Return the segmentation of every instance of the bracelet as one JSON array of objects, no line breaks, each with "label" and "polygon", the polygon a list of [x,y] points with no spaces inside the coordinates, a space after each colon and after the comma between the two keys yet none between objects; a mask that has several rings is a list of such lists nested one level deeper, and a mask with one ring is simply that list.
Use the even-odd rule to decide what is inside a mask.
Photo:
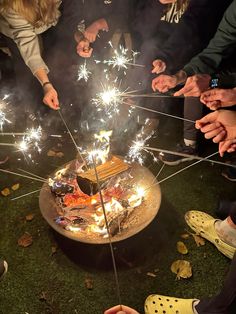
[{"label": "bracelet", "polygon": [[219,79],[219,75],[215,74],[214,73],[211,77],[209,84],[209,86],[211,89],[218,88],[219,86],[220,81]]},{"label": "bracelet", "polygon": [[42,84],[43,89],[46,85],[50,85],[48,84],[52,85],[53,84],[49,81],[45,82]]}]

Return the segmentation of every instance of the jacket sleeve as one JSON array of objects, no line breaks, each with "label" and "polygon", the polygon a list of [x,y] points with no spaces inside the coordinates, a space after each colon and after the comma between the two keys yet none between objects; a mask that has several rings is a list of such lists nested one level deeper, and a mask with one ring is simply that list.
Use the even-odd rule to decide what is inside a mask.
[{"label": "jacket sleeve", "polygon": [[188,77],[196,73],[206,73],[211,74],[218,71],[217,70],[223,60],[229,58],[232,53],[236,48],[236,1],[233,2],[226,11],[219,25],[216,33],[214,37],[210,42],[208,46],[199,54],[190,61],[183,69],[187,73]]},{"label": "jacket sleeve", "polygon": [[[175,27],[173,32],[165,43],[160,48],[156,59],[160,59],[166,62],[169,71],[181,69],[191,58],[202,50],[207,44],[209,40],[214,34],[214,32],[220,20],[217,17],[218,13],[214,12],[214,10],[210,0],[193,0],[189,2],[189,6],[179,22]],[[210,28],[211,25],[214,25],[214,28]],[[218,7],[218,12],[222,9]],[[224,15],[222,11],[221,16]]]},{"label": "jacket sleeve", "polygon": [[9,10],[6,14],[2,14],[8,23],[12,34],[12,37],[18,48],[24,61],[34,75],[38,69],[45,69],[49,73],[49,69],[43,60],[41,56],[39,40],[38,36],[35,32],[34,27],[27,21],[15,12],[13,10]]}]

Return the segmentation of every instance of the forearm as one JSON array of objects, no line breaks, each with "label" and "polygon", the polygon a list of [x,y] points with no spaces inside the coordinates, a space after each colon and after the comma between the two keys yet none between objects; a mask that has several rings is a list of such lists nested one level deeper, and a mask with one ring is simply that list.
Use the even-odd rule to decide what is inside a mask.
[{"label": "forearm", "polygon": [[34,75],[35,75],[35,76],[38,80],[43,87],[43,85],[44,83],[49,82],[49,77],[48,79],[47,71],[43,68],[41,68],[37,70]]}]

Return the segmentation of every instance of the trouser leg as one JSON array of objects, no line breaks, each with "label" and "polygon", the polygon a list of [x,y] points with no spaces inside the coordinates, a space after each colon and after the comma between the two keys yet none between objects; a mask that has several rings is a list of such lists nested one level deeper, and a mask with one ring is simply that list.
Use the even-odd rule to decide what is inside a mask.
[{"label": "trouser leg", "polygon": [[201,300],[197,306],[196,307],[197,312],[200,314],[223,314],[230,313],[230,307],[235,304],[236,300],[236,254],[235,254],[230,266],[230,268],[224,282],[224,284],[219,294],[216,296],[207,300]]},{"label": "trouser leg", "polygon": [[[201,118],[202,116],[203,106],[198,97],[186,97],[184,101],[184,118],[189,120],[196,121],[196,120]],[[191,141],[196,141],[197,139],[198,130],[195,128],[195,124],[194,122],[190,122],[184,121],[184,139],[193,140]]]}]

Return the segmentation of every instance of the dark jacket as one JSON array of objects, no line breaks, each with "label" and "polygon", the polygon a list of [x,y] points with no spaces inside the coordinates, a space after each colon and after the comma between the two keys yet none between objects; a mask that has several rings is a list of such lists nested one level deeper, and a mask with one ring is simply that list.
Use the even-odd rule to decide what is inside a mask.
[{"label": "dark jacket", "polygon": [[157,42],[158,49],[157,50],[156,59],[160,59],[166,62],[168,70],[171,72],[181,69],[192,57],[206,47],[209,41],[214,35],[216,29],[222,17],[225,10],[232,1],[233,0],[190,0],[187,8],[185,12],[181,17],[179,23],[171,23],[161,20],[161,18],[166,11],[166,5],[162,5],[158,0],[148,0],[145,6],[144,13],[138,12],[139,20],[134,27],[135,31],[139,31],[143,41],[151,37],[155,37]]},{"label": "dark jacket", "polygon": [[210,42],[208,46],[199,54],[195,57],[184,67],[184,71],[190,76],[196,73],[206,73],[211,74],[219,71],[221,64],[222,66],[223,61],[231,57],[236,51],[236,0],[233,1],[233,2],[226,11],[220,23],[216,33],[214,37]]},{"label": "dark jacket", "polygon": [[80,6],[79,10],[81,18],[85,23],[85,27],[88,27],[92,23],[97,20],[103,18],[107,21],[110,31],[112,32],[119,28],[119,29],[124,30],[127,26],[129,14],[129,4],[130,0],[80,0]]}]

